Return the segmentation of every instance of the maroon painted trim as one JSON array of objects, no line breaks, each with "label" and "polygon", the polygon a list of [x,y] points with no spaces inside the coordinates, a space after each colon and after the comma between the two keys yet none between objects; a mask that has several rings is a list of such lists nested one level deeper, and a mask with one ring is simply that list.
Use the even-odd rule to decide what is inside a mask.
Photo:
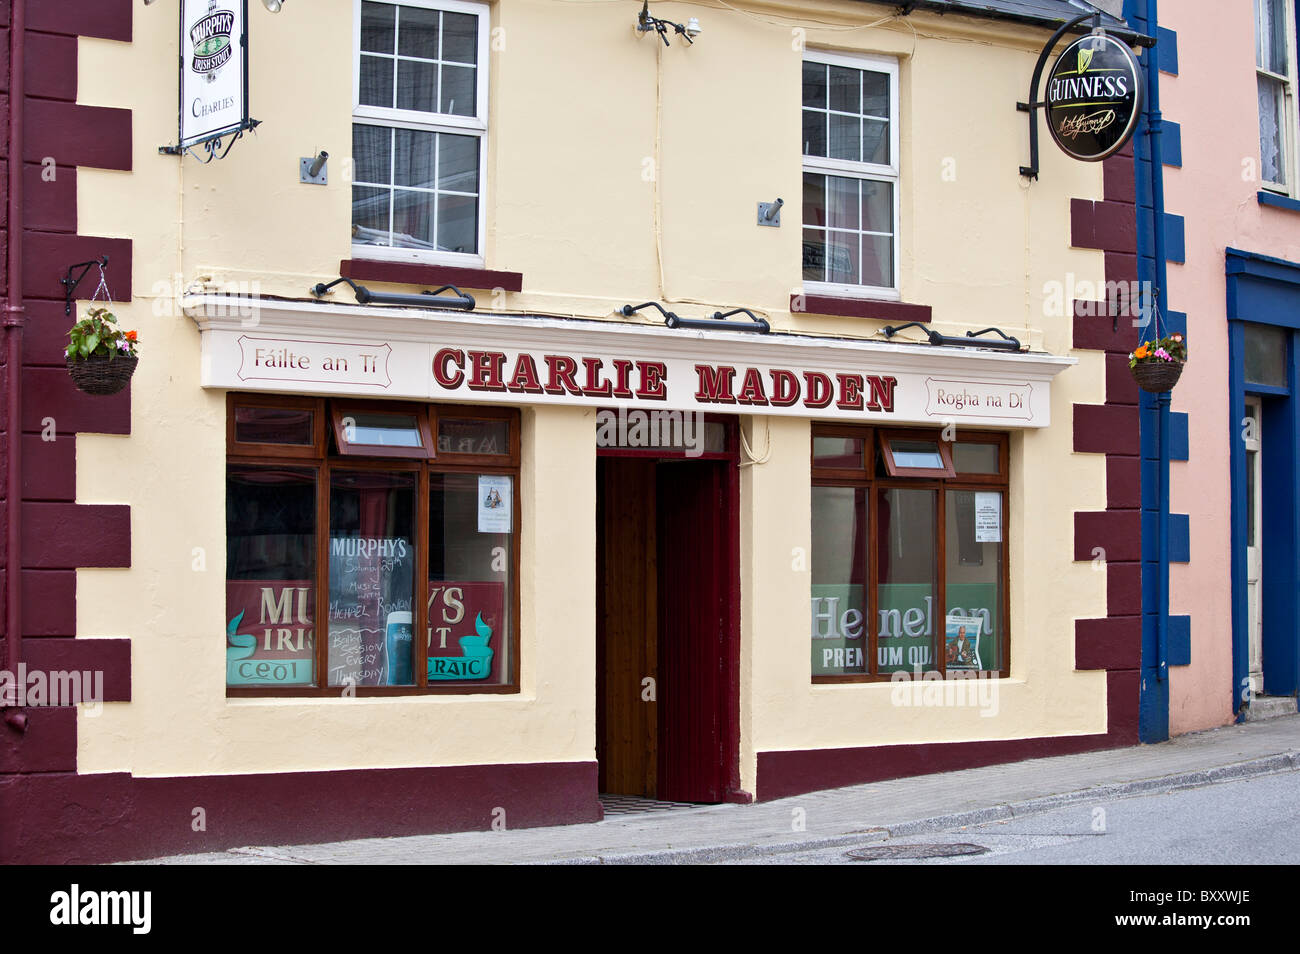
[{"label": "maroon painted trim", "polygon": [[1080,670],[1127,669],[1137,670],[1140,666],[1141,650],[1141,616],[1136,616],[1076,620],[1075,667]]},{"label": "maroon painted trim", "polygon": [[1140,453],[1138,407],[1125,405],[1092,405],[1074,404],[1073,441],[1074,451],[1080,453],[1115,453],[1133,456]]},{"label": "maroon painted trim", "polygon": [[123,505],[87,505],[25,501],[23,505],[22,549],[24,568],[49,569],[71,569],[87,567],[129,567],[131,563],[130,507]]},{"label": "maroon painted trim", "polygon": [[1140,510],[1108,510],[1101,512],[1075,512],[1074,517],[1074,561],[1088,562],[1096,558],[1094,551],[1100,548],[1102,553],[1101,559],[1113,562],[1140,561],[1142,557],[1141,522]]},{"label": "maroon painted trim", "polygon": [[340,276],[359,281],[374,281],[395,284],[405,284],[435,287],[447,285],[473,289],[492,289],[501,288],[509,292],[522,291],[523,274],[519,272],[410,263],[400,263],[361,259],[346,259],[340,262]]},{"label": "maroon painted trim", "polygon": [[913,321],[927,323],[931,321],[931,306],[847,297],[811,294],[811,295],[791,295],[790,304],[792,312],[820,315],[852,317],[903,323]]},{"label": "maroon painted trim", "polygon": [[132,111],[128,109],[82,105],[51,100],[41,100],[28,98],[25,112],[30,131],[23,154],[24,161],[40,163],[47,156],[65,164],[128,171],[132,169]]},{"label": "maroon painted trim", "polygon": [[47,672],[71,671],[103,673],[103,695],[100,702],[129,702],[131,698],[130,639],[118,639],[30,638],[24,640],[24,659],[28,672],[39,670]]},{"label": "maroon painted trim", "polygon": [[[92,863],[157,857],[170,854],[217,851],[244,845],[284,845],[491,829],[503,809],[506,828],[513,829],[599,821],[603,814],[597,798],[597,764],[593,761],[181,777],[133,777],[125,773],[77,775],[70,772],[0,777],[0,863]],[[193,831],[194,809],[204,809],[206,831]]]},{"label": "maroon painted trim", "polygon": [[53,33],[78,35],[130,42],[132,38],[132,0],[27,0],[29,6],[28,17],[28,30]]}]

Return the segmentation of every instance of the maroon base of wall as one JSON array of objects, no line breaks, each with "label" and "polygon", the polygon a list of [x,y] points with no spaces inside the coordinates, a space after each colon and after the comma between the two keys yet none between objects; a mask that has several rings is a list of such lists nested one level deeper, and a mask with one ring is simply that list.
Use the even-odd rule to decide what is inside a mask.
[{"label": "maroon base of wall", "polygon": [[[491,829],[498,816],[509,829],[598,821],[604,816],[597,798],[597,767],[595,761],[476,766],[139,779],[124,773],[78,775],[70,772],[0,777],[0,863],[97,863],[219,850],[248,845],[281,845]],[[193,831],[197,809],[203,809],[206,831]]]}]

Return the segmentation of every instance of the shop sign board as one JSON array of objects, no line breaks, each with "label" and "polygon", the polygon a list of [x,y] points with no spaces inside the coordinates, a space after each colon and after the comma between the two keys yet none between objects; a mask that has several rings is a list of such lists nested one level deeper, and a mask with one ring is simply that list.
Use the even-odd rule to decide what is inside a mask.
[{"label": "shop sign board", "polygon": [[605,342],[588,335],[551,341],[534,332],[540,342],[474,334],[474,329],[421,335],[418,341],[402,335],[280,333],[265,327],[244,331],[233,320],[230,327],[204,329],[202,340],[202,385],[215,388],[511,405],[563,404],[605,408],[791,416],[845,421],[1037,427],[1050,425],[1050,378],[1073,361],[1048,355],[1010,355],[913,345],[813,346],[764,341],[761,348],[682,336],[668,344],[660,334],[611,334]]},{"label": "shop sign board", "polygon": [[248,96],[247,0],[181,0],[179,149],[185,149],[250,127]]}]

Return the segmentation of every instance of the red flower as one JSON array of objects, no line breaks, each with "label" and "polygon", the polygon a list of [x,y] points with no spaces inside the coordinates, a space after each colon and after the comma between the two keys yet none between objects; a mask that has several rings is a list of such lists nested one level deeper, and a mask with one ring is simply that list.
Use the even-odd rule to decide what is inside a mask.
[{"label": "red flower", "polygon": [[138,337],[137,333],[134,329],[125,333],[125,338],[129,341],[136,342]]}]

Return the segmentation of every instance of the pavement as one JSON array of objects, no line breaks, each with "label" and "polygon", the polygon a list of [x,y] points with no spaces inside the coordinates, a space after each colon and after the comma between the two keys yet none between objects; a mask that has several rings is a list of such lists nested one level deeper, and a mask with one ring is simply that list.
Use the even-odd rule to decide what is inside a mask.
[{"label": "pavement", "polygon": [[823,849],[861,846],[996,821],[1050,813],[1067,806],[1191,789],[1241,779],[1300,771],[1300,714],[1184,735],[1166,742],[879,782],[747,805],[732,804],[610,814],[601,822],[544,828],[369,839],[311,845],[242,847],[223,852],[165,857],[142,864],[508,864],[517,863],[624,864],[722,863],[762,860],[782,864],[781,858]]}]

